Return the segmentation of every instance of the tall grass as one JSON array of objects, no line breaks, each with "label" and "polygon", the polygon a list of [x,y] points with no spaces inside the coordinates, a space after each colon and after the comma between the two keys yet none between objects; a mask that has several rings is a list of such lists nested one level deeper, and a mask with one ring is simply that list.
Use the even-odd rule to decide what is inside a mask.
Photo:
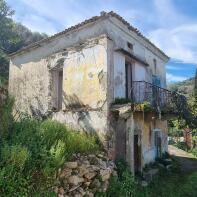
[{"label": "tall grass", "polygon": [[[50,120],[41,121],[30,118],[26,116],[18,122],[14,122],[12,115],[12,109],[10,101],[7,100],[4,104],[1,109],[3,113],[1,117],[0,127],[3,134],[1,138],[0,157],[0,193],[2,197],[6,196],[40,196],[47,195],[51,196],[53,192],[50,191],[54,181],[57,170],[67,161],[71,159],[73,153],[88,153],[96,151],[100,149],[96,137],[83,133],[69,129],[64,125],[58,122]],[[9,126],[11,121],[12,123],[12,127]]]}]

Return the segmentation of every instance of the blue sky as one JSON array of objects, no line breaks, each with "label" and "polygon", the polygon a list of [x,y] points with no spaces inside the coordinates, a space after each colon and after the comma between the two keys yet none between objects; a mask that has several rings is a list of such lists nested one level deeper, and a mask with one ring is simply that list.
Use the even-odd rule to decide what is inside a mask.
[{"label": "blue sky", "polygon": [[16,11],[14,19],[22,23],[33,31],[45,32],[50,35],[63,30],[68,27],[76,24],[95,15],[99,15],[100,11],[109,11],[113,10],[123,17],[134,26],[138,28],[139,30],[168,55],[172,58],[167,65],[167,79],[168,83],[172,83],[184,80],[193,76],[197,67],[197,0],[7,0],[8,4]]}]

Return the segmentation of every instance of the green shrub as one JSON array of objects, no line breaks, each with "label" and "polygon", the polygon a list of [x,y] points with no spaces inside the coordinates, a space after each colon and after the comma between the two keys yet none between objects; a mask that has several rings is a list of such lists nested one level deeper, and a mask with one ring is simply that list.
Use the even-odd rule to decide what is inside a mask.
[{"label": "green shrub", "polygon": [[64,140],[68,138],[68,129],[62,124],[56,121],[48,120],[43,121],[40,126],[41,130],[40,131],[47,149],[49,149],[56,144],[57,144],[60,139]]},{"label": "green shrub", "polygon": [[197,195],[197,172],[194,172],[194,173],[188,176],[186,180],[181,189],[181,191],[182,191],[180,196],[183,197],[187,196],[189,197],[193,197]]},{"label": "green shrub", "polygon": [[121,184],[118,178],[119,177],[113,176],[112,176],[109,181],[109,186],[107,190],[106,196],[109,197],[117,197],[121,196],[121,191],[120,193],[121,189]]},{"label": "green shrub", "polygon": [[6,167],[7,166],[9,165],[11,166],[18,169],[23,170],[25,164],[30,157],[30,154],[27,148],[20,146],[22,145],[17,145],[9,146],[7,143],[1,150],[1,157],[2,161]]},{"label": "green shrub", "polygon": [[19,122],[14,122],[12,129],[12,134],[6,140],[1,150],[0,171],[1,171],[0,178],[0,191],[3,196],[13,196],[15,189],[17,196],[31,196],[35,194],[35,196],[52,196],[55,194],[47,188],[51,188],[53,184],[57,170],[67,161],[71,158],[72,154],[77,152],[86,153],[97,151],[101,147],[97,144],[97,140],[95,137],[88,134],[71,130],[64,125],[56,121],[48,120],[43,121],[32,119],[25,115]]},{"label": "green shrub", "polygon": [[180,149],[187,151],[187,146],[185,142],[181,142],[179,141],[174,145]]},{"label": "green shrub", "polygon": [[136,192],[135,188],[137,187],[134,177],[131,173],[126,162],[124,160],[120,160],[116,162],[118,176],[113,176],[111,177],[109,182],[109,186],[106,193],[98,194],[97,195],[97,196],[108,197],[127,197],[125,196],[131,197],[136,196]]},{"label": "green shrub", "polygon": [[129,170],[125,170],[125,172],[123,172],[122,177],[121,188],[120,192],[121,190],[121,194],[123,194],[123,196],[131,196],[129,197],[135,196],[136,186],[137,186],[133,176],[132,176],[130,171]]},{"label": "green shrub", "polygon": [[[0,104],[0,135],[1,141],[5,139],[9,138],[10,134],[11,135],[13,123],[13,118],[12,111],[14,103],[14,98],[8,96],[7,99],[3,100],[5,101],[1,103]],[[1,102],[1,98],[0,101]]]},{"label": "green shrub", "polygon": [[132,100],[127,98],[115,98],[115,100],[113,104],[123,104],[132,103]]},{"label": "green shrub", "polygon": [[7,82],[7,78],[3,76],[0,75],[0,87],[3,87]]},{"label": "green shrub", "polygon": [[197,148],[195,148],[188,151],[196,157],[197,157]]},{"label": "green shrub", "polygon": [[117,168],[117,173],[119,178],[122,179],[123,174],[126,170],[130,170],[128,168],[128,166],[125,160],[121,159],[119,161],[118,159],[115,163]]},{"label": "green shrub", "polygon": [[55,166],[61,166],[64,162],[66,159],[66,145],[62,140],[58,140],[58,143],[54,145],[50,148],[50,153],[53,158],[55,162]]},{"label": "green shrub", "polygon": [[20,196],[28,196],[29,192],[32,188],[31,183],[31,177],[23,174],[22,172],[13,169],[13,166],[9,165],[7,166],[1,167],[0,174],[0,191],[1,197],[5,197]]},{"label": "green shrub", "polygon": [[143,105],[144,109],[144,112],[153,112],[154,110],[154,109],[151,103],[147,101],[144,101]]},{"label": "green shrub", "polygon": [[0,193],[4,196],[9,196],[13,195],[20,196],[27,196],[28,194],[28,190],[30,189],[31,185],[31,177],[27,175],[23,174],[25,166],[30,157],[30,154],[27,148],[23,147],[20,145],[14,145],[10,146],[6,144],[2,147],[1,152],[1,158],[0,185]]},{"label": "green shrub", "polygon": [[96,143],[97,140],[95,136],[91,136],[90,134],[86,134],[85,132],[79,132],[69,129],[63,124],[59,123],[60,122],[49,120],[45,120],[41,125],[41,131],[43,139],[43,141],[46,145],[46,149],[49,150],[54,159],[60,163],[63,163],[60,161],[67,160],[70,158],[72,154],[77,152],[80,153],[84,153],[93,152],[99,149],[100,148],[97,142]]}]

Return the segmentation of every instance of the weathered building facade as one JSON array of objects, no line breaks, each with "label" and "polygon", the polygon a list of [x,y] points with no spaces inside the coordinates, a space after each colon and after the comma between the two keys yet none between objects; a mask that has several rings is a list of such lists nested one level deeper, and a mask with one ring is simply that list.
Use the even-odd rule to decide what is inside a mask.
[{"label": "weathered building facade", "polygon": [[[153,104],[157,98],[155,107],[160,114],[160,105],[167,103],[161,94],[167,96],[163,90],[166,86],[166,78],[165,65],[168,60],[167,56],[147,39],[136,29],[129,24],[117,14],[112,12],[107,13],[103,12],[100,16],[94,17],[55,35],[27,47],[11,55],[10,65],[9,88],[10,93],[14,95],[16,99],[16,108],[21,111],[38,117],[49,116],[75,129],[96,133],[101,140],[111,156],[115,159],[120,158],[126,159],[130,165],[132,171],[141,171],[145,164],[155,160],[155,158],[167,150],[167,122],[155,113],[137,109],[133,104],[143,104],[145,100]],[[125,98],[134,103],[121,105],[116,102],[117,99],[124,100]]]}]

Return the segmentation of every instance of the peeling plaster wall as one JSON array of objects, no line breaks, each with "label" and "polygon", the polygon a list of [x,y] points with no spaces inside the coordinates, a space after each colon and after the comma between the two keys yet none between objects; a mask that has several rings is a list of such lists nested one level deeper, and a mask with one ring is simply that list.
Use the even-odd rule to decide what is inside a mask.
[{"label": "peeling plaster wall", "polygon": [[97,43],[80,48],[71,48],[68,52],[67,57],[65,58],[63,70],[63,109],[59,112],[53,113],[53,119],[57,120],[68,125],[70,127],[74,129],[80,130],[84,130],[90,132],[95,132],[101,140],[106,147],[107,145],[107,114],[108,112],[107,101],[107,45],[108,39],[105,37],[99,39]]},{"label": "peeling plaster wall", "polygon": [[[106,146],[107,142],[107,131],[108,127],[107,118],[108,109],[107,94],[108,89],[107,84],[108,79],[107,72],[108,57],[107,52],[109,50],[107,44],[109,41],[106,35],[100,35],[102,36],[86,40],[83,44],[77,45],[58,52],[41,59],[33,61],[27,59],[28,54],[17,58],[11,61],[10,68],[10,82],[9,87],[10,93],[14,95],[16,99],[16,106],[18,110],[40,117],[51,114],[52,118],[68,125],[69,127],[80,130],[85,130],[89,132],[95,132]],[[56,108],[57,104],[57,75],[56,70],[58,70],[63,68],[63,96],[62,109],[58,112],[52,112],[53,108]],[[34,59],[38,59],[36,55]]]},{"label": "peeling plaster wall", "polygon": [[31,114],[40,116],[46,114],[48,110],[48,97],[49,93],[48,89],[49,85],[49,76],[46,59],[42,59],[39,61],[33,61],[28,63],[28,65],[24,64],[22,64],[18,66],[11,62],[10,68],[9,89],[10,94],[14,95],[16,108],[17,110]]},{"label": "peeling plaster wall", "polygon": [[64,62],[63,75],[63,96],[64,106],[71,105],[79,105],[86,106],[92,108],[99,108],[105,105],[106,101],[107,85],[107,41],[105,38],[99,40],[98,44],[94,46],[89,46],[80,50],[74,51],[69,51],[67,56]]},{"label": "peeling plaster wall", "polygon": [[69,128],[79,130],[88,132],[92,132],[97,135],[105,147],[109,146],[108,145],[107,140],[107,111],[85,111],[81,110],[83,111],[70,111],[64,112],[62,111],[54,113],[53,114],[52,118],[55,120],[57,120],[62,123],[66,124]]},{"label": "peeling plaster wall", "polygon": [[134,123],[133,114],[131,114],[131,116],[127,119],[126,124],[126,131],[127,135],[126,146],[126,160],[129,165],[132,172],[134,172],[134,157],[133,159],[134,155]]},{"label": "peeling plaster wall", "polygon": [[164,153],[168,151],[167,131],[167,121],[163,120],[155,119],[151,118],[155,116],[155,115],[151,113],[147,113],[143,115],[143,113],[141,112],[135,112],[133,116],[134,120],[133,119],[134,126],[134,130],[141,130],[141,135],[142,155],[142,159],[141,157],[142,163],[142,167],[144,167],[144,165],[154,161],[156,156],[156,149],[154,141],[154,130],[159,130],[161,134],[162,143],[161,145],[163,154]]},{"label": "peeling plaster wall", "polygon": [[[126,132],[126,160],[128,163],[132,172],[134,172],[134,135],[139,135],[141,150],[141,171],[145,165],[151,162],[154,162],[157,154],[155,143],[154,132],[159,130],[162,142],[161,147],[162,154],[168,151],[167,130],[167,121],[156,118],[154,113],[147,113],[143,114],[143,112],[127,112],[124,116],[120,114],[120,110],[119,113],[112,112],[110,116],[111,124],[110,123],[111,129],[112,148],[111,152],[113,157],[117,159],[117,152],[125,152],[119,149],[125,148],[120,146],[121,142],[123,144],[125,143],[123,138],[117,138],[117,136],[122,136],[116,133],[119,132],[121,133]],[[117,121],[121,119],[124,119],[124,121]]]}]

